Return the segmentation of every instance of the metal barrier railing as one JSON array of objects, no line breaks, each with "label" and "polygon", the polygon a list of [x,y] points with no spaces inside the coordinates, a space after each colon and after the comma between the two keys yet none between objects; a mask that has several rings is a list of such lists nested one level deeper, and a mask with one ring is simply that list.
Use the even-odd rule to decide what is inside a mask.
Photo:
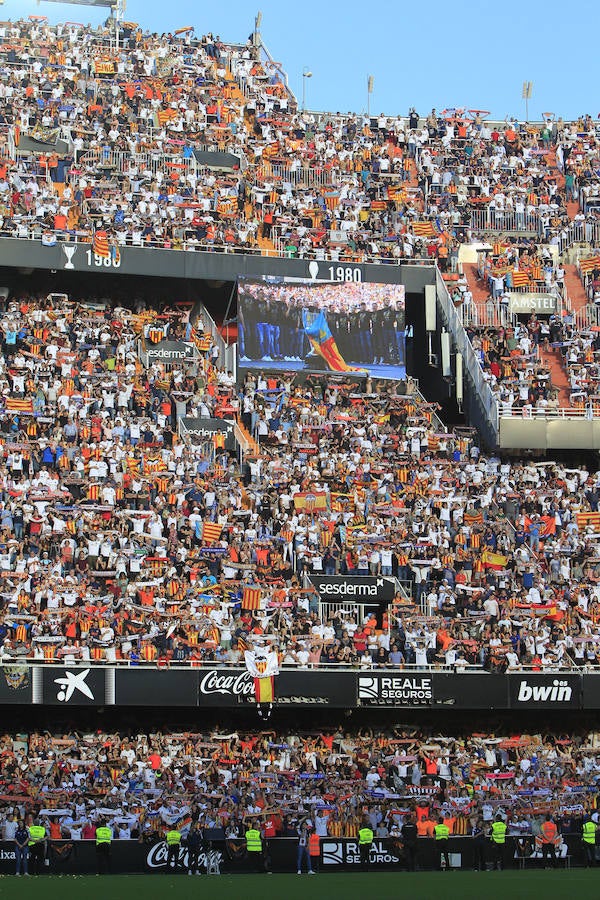
[{"label": "metal barrier railing", "polygon": [[496,210],[487,208],[471,211],[471,230],[479,232],[484,231],[496,231],[500,232],[511,231],[533,233],[540,233],[540,216],[536,213],[518,213],[508,210]]},{"label": "metal barrier railing", "polygon": [[600,307],[588,303],[579,310],[575,312],[575,323],[577,331],[584,331],[588,330],[592,327],[600,327]]},{"label": "metal barrier railing", "polygon": [[334,186],[340,182],[342,173],[336,169],[326,169],[322,166],[316,167],[308,167],[304,166],[293,168],[289,165],[275,163],[264,163],[255,170],[254,182],[274,179],[289,183],[294,187],[303,186],[308,188]]},{"label": "metal barrier railing", "polygon": [[559,252],[562,253],[567,250],[576,243],[588,243],[597,246],[600,242],[600,222],[585,221],[583,222],[573,222],[559,232]]},{"label": "metal barrier railing", "polygon": [[129,174],[132,168],[142,169],[155,174],[160,171],[166,170],[171,166],[184,169],[188,172],[196,170],[197,164],[194,157],[185,157],[180,154],[168,154],[157,151],[150,153],[134,153],[112,150],[108,148],[101,149],[85,150],[80,153],[74,166],[74,170],[80,165],[94,165],[101,169],[105,167],[123,174]]},{"label": "metal barrier railing", "polygon": [[595,418],[596,414],[592,406],[588,403],[587,405],[575,407],[562,407],[553,409],[519,408],[502,409],[499,414],[500,418],[535,419],[537,420],[542,419],[590,419]]}]

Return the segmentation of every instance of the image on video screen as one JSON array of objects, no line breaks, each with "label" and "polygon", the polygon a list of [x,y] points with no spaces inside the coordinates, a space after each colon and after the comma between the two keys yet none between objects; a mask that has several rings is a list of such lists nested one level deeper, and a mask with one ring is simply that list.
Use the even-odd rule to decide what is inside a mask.
[{"label": "image on video screen", "polygon": [[323,283],[300,280],[266,278],[262,279],[240,279],[238,286],[238,360],[241,369],[311,372],[335,372],[401,380],[406,378],[405,351],[405,290],[403,285],[370,283]]}]

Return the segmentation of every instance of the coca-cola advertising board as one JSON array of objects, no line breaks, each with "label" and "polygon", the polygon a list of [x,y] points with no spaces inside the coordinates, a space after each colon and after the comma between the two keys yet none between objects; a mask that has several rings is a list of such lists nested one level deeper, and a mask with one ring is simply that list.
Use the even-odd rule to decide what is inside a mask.
[{"label": "coca-cola advertising board", "polygon": [[227,706],[236,706],[242,703],[254,702],[254,680],[247,670],[211,669],[199,674],[198,697],[198,705],[222,707]]}]

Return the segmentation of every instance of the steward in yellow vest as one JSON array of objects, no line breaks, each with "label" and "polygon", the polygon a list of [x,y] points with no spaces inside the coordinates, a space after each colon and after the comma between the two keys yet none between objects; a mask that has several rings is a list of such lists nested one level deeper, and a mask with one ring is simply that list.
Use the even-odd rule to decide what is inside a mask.
[{"label": "steward in yellow vest", "polygon": [[111,828],[107,826],[106,821],[100,821],[96,829],[96,846],[97,874],[110,874],[110,849],[113,836]]},{"label": "steward in yellow vest", "polygon": [[358,832],[359,842],[360,863],[362,869],[367,869],[370,864],[370,852],[373,841],[374,834],[372,829],[368,823],[364,823]]},{"label": "steward in yellow vest", "polygon": [[444,822],[443,816],[439,816],[437,824],[434,827],[434,838],[436,842],[436,848],[439,852],[439,866],[440,870],[445,869],[447,872],[450,868],[450,863],[448,850],[450,829]]},{"label": "steward in yellow vest", "polygon": [[256,826],[256,822],[250,822],[249,826],[245,833],[246,845],[248,858],[257,872],[265,872],[263,853],[263,846],[261,832]]},{"label": "steward in yellow vest", "polygon": [[504,854],[506,839],[507,826],[499,813],[492,824],[490,833],[494,857],[493,858],[494,866],[500,869],[504,869]]},{"label": "steward in yellow vest", "polygon": [[179,853],[182,837],[181,832],[175,828],[171,828],[166,834],[166,840],[168,848],[167,855],[167,869],[176,868],[179,858]]}]

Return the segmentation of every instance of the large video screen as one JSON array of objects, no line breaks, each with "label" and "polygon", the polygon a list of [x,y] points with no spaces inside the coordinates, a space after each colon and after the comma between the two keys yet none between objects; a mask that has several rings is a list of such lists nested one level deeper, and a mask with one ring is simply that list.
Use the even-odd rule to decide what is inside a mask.
[{"label": "large video screen", "polygon": [[262,279],[240,279],[238,286],[238,360],[240,368],[317,373],[334,372],[401,380],[406,378],[405,351],[405,291],[402,285],[370,283],[324,283],[305,280],[266,277]]}]

